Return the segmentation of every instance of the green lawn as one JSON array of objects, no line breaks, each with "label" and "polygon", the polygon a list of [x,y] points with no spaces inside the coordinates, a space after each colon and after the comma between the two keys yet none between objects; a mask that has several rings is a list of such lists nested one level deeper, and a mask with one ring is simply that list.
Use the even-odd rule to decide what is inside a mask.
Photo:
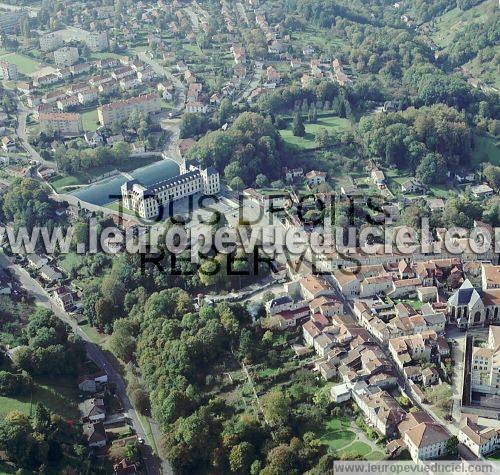
[{"label": "green lawn", "polygon": [[352,454],[356,454],[364,457],[371,453],[372,451],[371,447],[365,443],[360,441],[355,441],[349,445],[339,452],[339,454],[345,453]]},{"label": "green lawn", "polygon": [[476,135],[474,138],[475,148],[472,154],[472,159],[473,163],[478,164],[482,162],[489,162],[495,165],[500,166],[500,141],[489,135]]},{"label": "green lawn", "polygon": [[117,200],[113,202],[105,206],[105,207],[118,212],[121,214],[130,216],[132,218],[140,218],[140,216],[136,213],[124,207],[123,202],[120,201],[122,200]]},{"label": "green lawn", "polygon": [[92,109],[82,113],[82,124],[85,131],[94,131],[96,130],[98,126],[97,122],[98,120],[97,109]]},{"label": "green lawn", "polygon": [[382,460],[387,458],[381,446],[381,450],[372,450],[371,446],[364,442],[357,440],[354,430],[350,430],[351,426],[351,420],[347,418],[336,418],[328,421],[324,426],[324,431],[320,439],[323,444],[327,446],[329,451],[334,452],[339,455],[346,454],[355,454],[360,456],[367,460]]},{"label": "green lawn", "polygon": [[30,75],[39,69],[41,65],[29,57],[18,53],[9,53],[0,57],[0,61],[1,60],[7,61],[13,64],[17,65],[19,72],[26,75]]},{"label": "green lawn", "polygon": [[348,429],[350,426],[350,421],[346,418],[340,418],[338,419],[332,419],[325,424],[324,428],[324,432],[320,439],[323,444],[327,445],[330,450],[337,451],[350,444],[355,439],[355,433]]},{"label": "green lawn", "polygon": [[92,59],[102,59],[111,58],[118,59],[118,60],[124,57],[124,55],[116,54],[117,53],[103,52],[95,52],[97,53],[92,53],[91,56]]},{"label": "green lawn", "polygon": [[487,460],[500,460],[500,451],[497,451],[491,454],[486,457]]},{"label": "green lawn", "polygon": [[50,184],[58,191],[64,187],[78,185],[86,183],[82,177],[72,176],[59,176],[50,181]]},{"label": "green lawn", "polygon": [[22,396],[10,397],[0,397],[0,416],[3,417],[8,413],[15,410],[23,413],[29,415],[31,404],[35,405],[37,402],[41,402],[45,405],[52,411],[61,415],[64,417],[76,420],[78,417],[77,403],[78,399],[78,388],[75,380],[71,378],[60,378],[53,377],[49,378],[39,378],[35,380],[33,394],[27,394]]},{"label": "green lawn", "polygon": [[312,46],[316,51],[323,51],[336,45],[339,49],[342,47],[342,43],[341,39],[331,35],[325,34],[325,30],[308,25],[303,32],[294,32],[293,39],[299,43],[301,47]]},{"label": "green lawn", "polygon": [[80,328],[87,336],[92,342],[98,345],[102,345],[104,343],[104,339],[102,335],[93,327],[90,324],[86,323],[87,324],[79,325]]},{"label": "green lawn", "polygon": [[402,302],[400,303],[405,303],[411,306],[413,309],[418,311],[419,310],[422,308],[423,304],[422,302],[418,300],[408,299],[394,299],[394,302],[397,303]]},{"label": "green lawn", "polygon": [[286,143],[297,146],[302,149],[313,149],[317,147],[315,140],[315,136],[320,129],[325,128],[330,132],[341,132],[351,130],[351,125],[349,120],[334,116],[320,116],[315,124],[305,123],[306,136],[302,137],[294,137],[292,130],[292,123],[291,121],[287,129],[280,131],[282,137]]}]

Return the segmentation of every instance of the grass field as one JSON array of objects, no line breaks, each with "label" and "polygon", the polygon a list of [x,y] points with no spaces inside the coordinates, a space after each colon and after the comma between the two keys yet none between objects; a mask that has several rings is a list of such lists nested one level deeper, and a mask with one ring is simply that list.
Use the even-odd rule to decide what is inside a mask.
[{"label": "grass field", "polygon": [[330,132],[341,132],[351,130],[351,125],[349,120],[335,116],[323,117],[320,116],[315,124],[308,123],[304,123],[306,132],[305,137],[294,137],[292,130],[292,123],[291,121],[287,129],[280,131],[282,137],[286,143],[297,146],[304,150],[316,148],[315,136],[320,129],[325,128]]},{"label": "grass field", "polygon": [[442,47],[448,46],[451,42],[455,34],[460,32],[464,27],[471,23],[483,23],[488,19],[487,4],[492,0],[488,0],[468,10],[463,11],[458,8],[452,9],[436,19],[434,23],[434,27],[431,36],[435,43]]},{"label": "grass field", "polygon": [[101,52],[103,53],[95,52],[97,53],[92,53],[91,56],[92,59],[102,59],[109,58],[120,59],[124,57],[124,55],[122,55],[114,53],[106,52]]},{"label": "grass field", "polygon": [[63,416],[63,417],[76,420],[78,417],[77,403],[78,399],[78,388],[75,380],[66,378],[60,378],[52,377],[45,379],[39,378],[35,380],[33,394],[27,394],[22,396],[10,397],[0,397],[0,417],[4,417],[8,413],[12,411],[19,411],[25,414],[29,415],[31,405],[40,402],[47,406],[50,410]]},{"label": "grass field", "polygon": [[93,109],[88,111],[87,111],[82,114],[82,122],[83,128],[86,132],[87,131],[91,132],[96,130],[98,126],[97,122],[98,120],[97,109]]},{"label": "grass field", "polygon": [[13,64],[17,65],[19,72],[26,75],[30,75],[36,71],[42,66],[37,62],[27,56],[17,53],[9,53],[2,56],[0,56],[0,60],[8,61]]},{"label": "grass field", "polygon": [[476,135],[474,139],[475,143],[475,148],[472,154],[472,159],[473,163],[478,164],[482,162],[489,162],[495,165],[500,166],[500,141],[491,136],[487,135]]}]

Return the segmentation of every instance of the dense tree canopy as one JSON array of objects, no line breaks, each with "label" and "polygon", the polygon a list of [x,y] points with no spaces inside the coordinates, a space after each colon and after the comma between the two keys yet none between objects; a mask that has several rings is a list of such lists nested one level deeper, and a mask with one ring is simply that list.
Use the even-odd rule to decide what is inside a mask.
[{"label": "dense tree canopy", "polygon": [[205,166],[213,166],[220,171],[225,170],[228,165],[237,167],[239,177],[247,184],[252,184],[260,170],[266,170],[270,177],[276,177],[280,171],[283,160],[283,145],[280,135],[270,120],[258,114],[247,112],[240,115],[226,132],[222,131],[210,132],[205,136],[193,147],[188,151],[188,158],[196,161]]}]

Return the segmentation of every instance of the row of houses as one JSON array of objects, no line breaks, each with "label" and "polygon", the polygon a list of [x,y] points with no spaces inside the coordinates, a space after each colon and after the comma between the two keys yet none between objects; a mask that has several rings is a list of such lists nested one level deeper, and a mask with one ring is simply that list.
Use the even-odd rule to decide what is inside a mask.
[{"label": "row of houses", "polygon": [[424,304],[419,310],[415,310],[412,306],[401,301],[394,306],[392,300],[388,303],[382,300],[368,301],[355,301],[353,308],[360,324],[376,337],[381,343],[386,344],[392,339],[419,334],[425,331],[431,331],[435,333],[439,336],[443,335],[446,323],[445,307],[439,305],[435,307],[429,303]]}]

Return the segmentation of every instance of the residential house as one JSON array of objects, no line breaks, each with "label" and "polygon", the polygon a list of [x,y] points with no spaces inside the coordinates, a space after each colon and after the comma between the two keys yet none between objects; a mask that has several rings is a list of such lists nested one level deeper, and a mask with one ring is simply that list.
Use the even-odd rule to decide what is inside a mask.
[{"label": "residential house", "polygon": [[95,87],[89,87],[78,93],[78,100],[81,104],[85,105],[93,102],[97,100],[98,96],[98,89]]},{"label": "residential house", "polygon": [[67,311],[71,310],[74,306],[74,301],[73,294],[71,290],[65,286],[60,286],[55,289],[53,293],[53,297],[55,301],[63,310]]},{"label": "residential house", "polygon": [[326,180],[326,174],[327,173],[314,170],[312,170],[306,174],[306,180],[307,184],[311,187],[313,187],[325,182]]},{"label": "residential house", "polygon": [[431,367],[427,367],[422,370],[422,383],[426,386],[428,386],[436,384],[439,382],[439,374],[437,370],[435,368]]},{"label": "residential house", "polygon": [[191,113],[203,113],[203,114],[207,113],[208,109],[208,105],[198,101],[194,101],[196,102],[188,102],[186,105],[186,112]]},{"label": "residential house", "polygon": [[266,75],[268,83],[274,84],[278,84],[281,83],[281,76],[277,70],[272,66],[269,66],[266,71]]},{"label": "residential house", "polygon": [[64,97],[58,100],[56,104],[58,109],[61,111],[67,111],[76,106],[79,105],[78,97],[74,96],[70,96],[68,97]]},{"label": "residential house", "polygon": [[380,170],[375,168],[371,171],[371,175],[372,179],[376,185],[380,187],[385,184],[385,179],[386,181],[385,174]]},{"label": "residential house", "polygon": [[45,129],[49,129],[66,136],[75,136],[80,135],[83,131],[82,119],[80,114],[70,113],[41,113],[39,116],[40,125]]},{"label": "residential house", "polygon": [[344,384],[339,384],[331,387],[330,392],[331,400],[336,403],[339,404],[346,402],[351,399],[351,391],[350,386],[346,383],[342,383]]},{"label": "residential house", "polygon": [[107,438],[104,426],[102,422],[92,423],[84,424],[83,428],[83,432],[87,440],[88,446],[91,448],[100,448],[105,446],[107,442]]},{"label": "residential house", "polygon": [[94,374],[81,376],[78,381],[78,389],[84,392],[94,393],[102,389],[108,381],[108,376],[103,370]]},{"label": "residential house", "polygon": [[406,414],[404,410],[400,407],[391,395],[385,391],[377,387],[364,386],[360,389],[353,388],[352,392],[354,399],[365,416],[372,425],[384,436],[392,436],[396,434],[398,425],[404,418]]},{"label": "residential house", "polygon": [[312,321],[308,321],[302,326],[303,332],[303,336],[305,341],[308,346],[314,346],[314,341],[322,332],[321,328],[316,324]]},{"label": "residential house", "polygon": [[433,331],[425,331],[418,334],[389,339],[388,349],[397,365],[401,368],[408,365],[417,360],[422,361],[430,361],[433,346],[433,342],[437,342],[437,334]]},{"label": "residential house", "polygon": [[49,265],[45,265],[40,268],[40,275],[44,281],[45,280],[48,283],[54,283],[59,281],[62,280],[62,275],[58,270],[53,267]]},{"label": "residential house", "polygon": [[335,291],[328,283],[328,282],[321,277],[317,276],[311,274],[303,278],[298,281],[300,288],[302,296],[306,299],[314,299],[318,297],[325,296],[335,296]]},{"label": "residential house", "polygon": [[478,198],[489,198],[494,195],[494,191],[489,185],[485,184],[481,184],[476,186],[471,187],[471,191],[474,196]]},{"label": "residential house", "polygon": [[405,192],[406,193],[415,193],[420,191],[421,190],[421,186],[420,185],[416,183],[414,179],[408,179],[401,183],[401,191]]},{"label": "residential house", "polygon": [[481,267],[482,289],[485,291],[489,289],[500,289],[500,265],[495,265],[483,263]]},{"label": "residential house", "polygon": [[334,361],[328,359],[325,361],[321,361],[317,362],[315,366],[322,376],[327,381],[331,379],[336,375],[337,371],[336,365],[335,365]]},{"label": "residential house", "polygon": [[95,132],[87,132],[84,134],[84,138],[87,144],[91,147],[97,147],[103,145],[104,141],[104,139],[99,133]]},{"label": "residential house", "polygon": [[331,334],[327,333],[322,333],[314,339],[313,345],[315,350],[318,355],[324,357],[329,350],[334,346],[335,340]]},{"label": "residential house", "polygon": [[106,412],[104,402],[102,398],[91,398],[85,400],[78,405],[81,416],[83,422],[88,423],[95,423],[100,421],[104,421],[106,417]]},{"label": "residential house", "polygon": [[26,257],[28,261],[29,266],[34,269],[37,270],[41,268],[48,263],[48,258],[45,256],[41,256],[37,254],[27,254]]},{"label": "residential house", "polygon": [[14,152],[17,150],[17,146],[15,141],[9,137],[5,135],[2,139],[2,149],[6,152]]}]

